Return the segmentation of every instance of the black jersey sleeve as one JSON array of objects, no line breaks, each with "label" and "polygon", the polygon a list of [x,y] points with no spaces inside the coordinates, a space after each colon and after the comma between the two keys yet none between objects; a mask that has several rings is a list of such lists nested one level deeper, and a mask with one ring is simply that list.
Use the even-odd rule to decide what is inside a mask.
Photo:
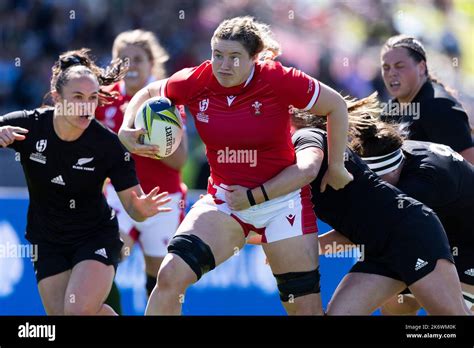
[{"label": "black jersey sleeve", "polygon": [[112,137],[112,144],[110,145],[111,151],[109,155],[109,169],[107,175],[111,180],[116,191],[119,192],[135,186],[139,183],[136,175],[135,164],[132,156],[120,142],[117,136]]},{"label": "black jersey sleeve", "polygon": [[473,146],[473,141],[471,135],[471,130],[467,115],[464,110],[448,99],[433,99],[425,104],[423,114],[428,116],[422,120],[423,128],[428,137],[427,141],[448,145],[456,151],[460,152]]},{"label": "black jersey sleeve", "polygon": [[292,136],[292,141],[294,145],[295,151],[296,152],[309,148],[314,147],[318,148],[324,151],[324,135],[319,131],[315,129],[309,128],[298,129]]},{"label": "black jersey sleeve", "polygon": [[[0,127],[7,126],[12,126],[24,128],[30,130],[31,126],[31,119],[26,111],[16,111],[7,114],[3,116],[0,116]],[[21,152],[22,141],[15,141],[7,147],[12,148],[17,151]],[[25,134],[26,138],[29,134]]]}]

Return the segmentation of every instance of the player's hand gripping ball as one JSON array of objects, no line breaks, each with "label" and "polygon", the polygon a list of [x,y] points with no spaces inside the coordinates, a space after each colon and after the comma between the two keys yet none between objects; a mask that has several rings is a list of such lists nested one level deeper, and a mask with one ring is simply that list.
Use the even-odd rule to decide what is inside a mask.
[{"label": "player's hand gripping ball", "polygon": [[180,113],[176,106],[167,98],[163,97],[153,97],[144,102],[140,107],[136,115],[134,124],[136,129],[145,129],[147,133],[141,136],[140,143],[148,145],[158,145],[159,151],[155,158],[159,159],[166,158],[174,153],[179,146],[183,135],[183,125]]}]

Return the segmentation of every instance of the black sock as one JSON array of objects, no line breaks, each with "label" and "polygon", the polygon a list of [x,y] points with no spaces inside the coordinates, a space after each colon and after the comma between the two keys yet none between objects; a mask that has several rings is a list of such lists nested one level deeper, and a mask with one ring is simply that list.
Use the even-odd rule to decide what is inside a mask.
[{"label": "black sock", "polygon": [[150,296],[156,284],[157,280],[158,279],[154,276],[148,275],[147,273],[146,287],[148,295],[148,297]]},{"label": "black sock", "polygon": [[122,313],[121,303],[120,298],[120,293],[116,284],[114,280],[112,287],[108,296],[105,302],[105,304],[109,305],[117,314],[121,315]]}]

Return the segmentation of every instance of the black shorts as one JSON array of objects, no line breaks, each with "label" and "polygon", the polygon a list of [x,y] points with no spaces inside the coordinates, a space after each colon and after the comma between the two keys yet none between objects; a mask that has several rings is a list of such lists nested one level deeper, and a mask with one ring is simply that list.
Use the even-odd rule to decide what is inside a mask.
[{"label": "black shorts", "polygon": [[[474,245],[465,245],[467,246],[452,247],[454,260],[456,269],[461,282],[470,285],[474,285]],[[407,288],[399,294],[411,294],[411,291]]]},{"label": "black shorts", "polygon": [[380,229],[390,229],[390,235],[383,249],[376,253],[366,252],[363,259],[355,264],[350,271],[375,274],[385,276],[402,281],[409,286],[433,271],[436,265],[437,260],[444,259],[454,262],[446,234],[441,223],[432,210],[422,205],[414,205],[407,208],[402,221],[394,227],[387,226],[381,223]]},{"label": "black shorts", "polygon": [[45,241],[35,242],[37,246],[37,254],[33,261],[36,278],[38,283],[43,279],[72,269],[77,264],[85,260],[95,260],[107,265],[112,265],[116,271],[120,260],[123,243],[117,230],[117,233],[98,234],[83,241],[72,245],[57,244]]},{"label": "black shorts", "polygon": [[453,254],[456,268],[461,282],[470,285],[474,285],[474,245],[467,245],[461,244],[458,246],[453,248]]}]

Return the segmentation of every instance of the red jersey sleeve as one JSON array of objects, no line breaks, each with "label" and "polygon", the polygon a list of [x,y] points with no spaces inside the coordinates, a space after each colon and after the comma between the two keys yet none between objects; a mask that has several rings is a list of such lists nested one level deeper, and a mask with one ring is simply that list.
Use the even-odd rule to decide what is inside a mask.
[{"label": "red jersey sleeve", "polygon": [[292,67],[284,67],[278,62],[274,62],[271,70],[270,71],[270,76],[277,95],[287,104],[299,109],[310,110],[316,103],[320,93],[320,86],[319,81],[299,70]]},{"label": "red jersey sleeve", "polygon": [[209,61],[204,61],[201,65],[194,67],[180,70],[164,81],[165,83],[162,85],[160,94],[168,98],[176,105],[187,105],[190,98],[191,98],[199,91],[206,86],[212,73],[211,62]]},{"label": "red jersey sleeve", "polygon": [[186,68],[177,72],[167,79],[163,85],[161,89],[161,95],[168,98],[176,105],[186,105],[186,104],[191,93],[191,90],[193,86],[193,74],[196,68]]}]

